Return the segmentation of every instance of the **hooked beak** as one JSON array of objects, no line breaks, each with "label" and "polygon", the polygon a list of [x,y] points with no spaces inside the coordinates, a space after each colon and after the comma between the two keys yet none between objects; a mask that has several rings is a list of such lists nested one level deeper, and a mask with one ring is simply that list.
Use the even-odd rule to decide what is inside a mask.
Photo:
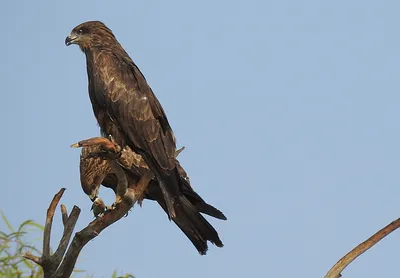
[{"label": "hooked beak", "polygon": [[91,192],[88,196],[92,202],[95,202],[98,197],[98,187],[93,190]]},{"label": "hooked beak", "polygon": [[76,42],[78,38],[78,36],[71,34],[70,35],[66,37],[65,41],[65,45],[68,46],[72,44],[76,43]]}]

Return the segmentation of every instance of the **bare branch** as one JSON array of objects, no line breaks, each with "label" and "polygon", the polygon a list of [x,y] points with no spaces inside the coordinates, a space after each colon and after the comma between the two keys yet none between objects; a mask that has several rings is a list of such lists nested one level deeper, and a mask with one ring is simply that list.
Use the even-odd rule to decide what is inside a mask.
[{"label": "bare branch", "polygon": [[60,208],[62,216],[62,220],[64,227],[66,226],[68,219],[68,215],[67,210],[65,205],[61,204]]},{"label": "bare branch", "polygon": [[29,252],[27,252],[23,254],[22,257],[23,257],[34,262],[39,265],[41,265],[41,259],[38,257]]},{"label": "bare branch", "polygon": [[52,264],[58,267],[61,262],[66,251],[72,234],[79,216],[80,212],[81,211],[79,207],[75,206],[74,206],[69,217],[68,218],[67,223],[64,227],[64,231],[58,247],[55,253],[53,254],[52,259]]},{"label": "bare branch", "polygon": [[122,170],[118,163],[111,163],[111,164],[118,176],[118,187],[122,188],[126,191],[122,200],[122,202],[117,202],[115,209],[108,211],[102,216],[93,221],[85,228],[75,235],[69,248],[61,265],[53,277],[56,278],[67,277],[64,275],[71,275],[81,250],[89,241],[97,236],[106,228],[122,218],[143,195],[146,189],[148,184],[154,175],[150,170],[140,180],[137,185],[131,185],[131,188],[126,189],[127,185],[126,176],[122,175]]},{"label": "bare branch", "polygon": [[359,256],[369,249],[389,234],[400,227],[400,218],[399,218],[380,230],[368,239],[360,244],[348,253],[337,262],[330,270],[325,276],[324,278],[337,278],[341,277],[341,272],[352,262]]},{"label": "bare branch", "polygon": [[[55,253],[44,260],[43,256],[39,258],[29,253],[25,253],[24,257],[35,262],[43,267],[44,277],[60,278],[65,277],[70,277],[80,253],[84,246],[92,239],[99,235],[105,229],[123,217],[142,196],[153,174],[150,171],[143,176],[143,178],[139,181],[137,189],[134,185],[127,189],[123,199],[118,203],[114,209],[105,212],[103,216],[99,217],[90,223],[81,231],[76,233],[69,247],[67,248],[69,241],[80,213],[80,209],[75,205],[64,226],[64,232],[59,245]],[[51,231],[52,217],[54,216],[54,209],[51,213],[50,208],[55,209],[63,192],[63,189],[57,193],[50,206],[48,213],[48,220],[50,214],[51,221],[46,221],[47,231]],[[50,233],[46,238],[50,239]]]},{"label": "bare branch", "polygon": [[98,218],[90,223],[87,227],[80,231],[81,232],[76,233],[61,265],[53,277],[55,278],[60,277],[66,277],[71,274],[76,263],[76,261],[83,247],[91,240],[100,234],[103,230],[117,221],[123,217],[129,210],[133,205],[130,201],[126,201],[119,203],[115,209],[106,212],[103,216]]},{"label": "bare branch", "polygon": [[53,198],[53,199],[47,211],[46,223],[45,224],[43,242],[43,252],[42,257],[41,259],[42,263],[49,259],[50,257],[50,240],[52,223],[55,210],[62,196],[66,189],[62,188]]}]

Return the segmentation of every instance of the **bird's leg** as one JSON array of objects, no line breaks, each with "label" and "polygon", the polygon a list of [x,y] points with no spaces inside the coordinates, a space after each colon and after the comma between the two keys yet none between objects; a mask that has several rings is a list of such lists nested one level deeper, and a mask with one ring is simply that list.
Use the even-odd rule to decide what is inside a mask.
[{"label": "bird's leg", "polygon": [[142,202],[144,198],[144,194],[150,181],[154,178],[154,175],[152,171],[150,170],[148,170],[141,178],[137,184],[135,190],[134,189],[135,195],[135,197],[140,206],[142,206]]},{"label": "bird's leg", "polygon": [[115,174],[117,177],[116,199],[112,206],[112,209],[115,209],[118,205],[120,203],[123,201],[128,188],[128,181],[125,173],[121,167],[118,163],[117,160],[113,159],[115,160],[110,160],[110,165],[113,169]]},{"label": "bird's leg", "polygon": [[111,208],[112,209],[117,208],[118,204],[124,201],[128,201],[133,205],[137,201],[141,202],[144,198],[144,194],[150,181],[155,177],[153,173],[150,169],[144,174],[136,185],[133,191],[133,197],[131,191],[128,187],[128,181],[125,173],[122,168],[116,160],[111,160],[110,165],[113,169],[118,181],[117,185],[116,194],[116,199]]}]

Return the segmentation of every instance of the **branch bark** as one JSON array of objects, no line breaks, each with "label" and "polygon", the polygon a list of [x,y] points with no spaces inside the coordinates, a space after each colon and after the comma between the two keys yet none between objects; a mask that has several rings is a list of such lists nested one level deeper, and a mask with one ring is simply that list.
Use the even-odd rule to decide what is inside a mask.
[{"label": "branch bark", "polygon": [[62,196],[66,189],[62,188],[54,197],[47,211],[47,215],[45,224],[43,242],[43,247],[42,262],[46,263],[50,256],[50,241],[52,224],[55,211],[56,208]]},{"label": "branch bark", "polygon": [[386,226],[380,230],[368,239],[360,244],[348,253],[337,262],[330,270],[325,276],[324,278],[338,278],[342,276],[341,273],[345,268],[357,258],[389,234],[400,227],[400,217]]},{"label": "branch bark", "polygon": [[[59,244],[54,254],[50,256],[50,239],[52,222],[55,210],[66,188],[62,188],[54,197],[47,212],[46,224],[44,229],[43,252],[41,257],[34,256],[30,253],[25,253],[23,257],[32,261],[41,266],[43,270],[45,278],[59,278],[70,277],[80,253],[84,246],[91,240],[97,236],[105,229],[123,217],[142,196],[145,189],[152,176],[151,172],[141,179],[139,183],[128,188],[123,200],[117,204],[113,210],[106,211],[103,216],[97,218],[89,224],[82,230],[76,233],[68,249],[67,247],[80,214],[80,209],[75,205],[69,217],[65,206],[61,204],[62,220],[64,227],[64,232]],[[126,182],[125,178],[122,182]]]}]

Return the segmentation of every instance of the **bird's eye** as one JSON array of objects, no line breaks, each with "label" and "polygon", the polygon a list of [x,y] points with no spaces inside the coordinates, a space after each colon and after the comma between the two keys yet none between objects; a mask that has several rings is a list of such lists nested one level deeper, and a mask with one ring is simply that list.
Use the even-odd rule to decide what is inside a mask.
[{"label": "bird's eye", "polygon": [[79,34],[81,34],[83,33],[83,29],[79,29],[78,33],[79,31]]}]

